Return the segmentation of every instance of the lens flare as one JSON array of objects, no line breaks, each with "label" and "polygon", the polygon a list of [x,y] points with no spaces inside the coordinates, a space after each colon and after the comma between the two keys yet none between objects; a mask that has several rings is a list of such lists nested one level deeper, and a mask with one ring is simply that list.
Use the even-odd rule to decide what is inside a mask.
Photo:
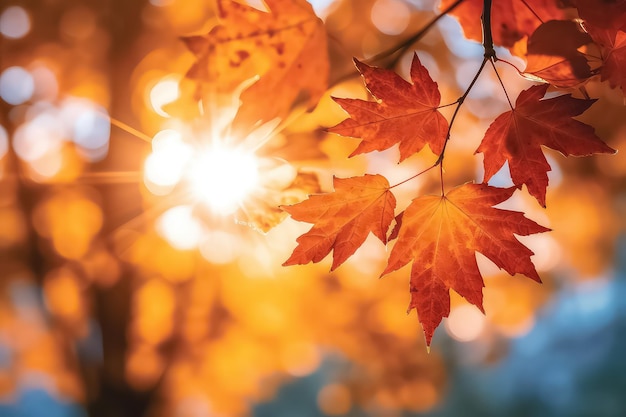
[{"label": "lens flare", "polygon": [[199,151],[191,163],[188,174],[188,179],[193,195],[219,215],[226,215],[234,213],[240,206],[245,198],[256,188],[259,182],[259,167],[257,158],[253,154],[240,149],[220,146]]},{"label": "lens flare", "polygon": [[188,144],[184,142],[180,133],[171,129],[166,129],[157,133],[152,141],[153,152],[146,159],[144,169],[144,182],[149,191],[156,195],[165,195],[172,191],[175,185],[180,181],[184,174],[189,161],[193,155],[193,150]]},{"label": "lens flare", "polygon": [[177,100],[180,96],[179,79],[173,76],[168,76],[159,81],[150,91],[149,94],[150,102],[155,112],[161,116],[168,118],[171,116],[163,110],[164,106]]}]

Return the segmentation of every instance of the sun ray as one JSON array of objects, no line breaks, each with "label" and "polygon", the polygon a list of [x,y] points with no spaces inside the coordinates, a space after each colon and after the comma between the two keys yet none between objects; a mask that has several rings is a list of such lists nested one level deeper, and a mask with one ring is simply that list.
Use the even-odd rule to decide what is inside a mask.
[{"label": "sun ray", "polygon": [[110,172],[85,172],[75,180],[83,184],[117,184],[138,183],[142,181],[142,174],[138,171],[114,171]]},{"label": "sun ray", "polygon": [[111,116],[107,115],[106,116],[109,120],[111,125],[116,127],[134,136],[139,139],[144,141],[150,143],[152,142],[152,138],[146,134],[117,119]]},{"label": "sun ray", "polygon": [[117,248],[117,252],[120,257],[124,257],[132,247],[136,241],[128,242],[125,247],[121,248],[122,244],[121,239],[122,239],[121,232],[125,230],[140,231],[140,229],[143,225],[154,222],[158,217],[168,209],[179,203],[183,193],[172,193],[166,197],[161,199],[157,202],[149,207],[142,210],[140,214],[136,215],[120,225],[114,228],[109,234],[108,239],[111,239],[113,245]]}]

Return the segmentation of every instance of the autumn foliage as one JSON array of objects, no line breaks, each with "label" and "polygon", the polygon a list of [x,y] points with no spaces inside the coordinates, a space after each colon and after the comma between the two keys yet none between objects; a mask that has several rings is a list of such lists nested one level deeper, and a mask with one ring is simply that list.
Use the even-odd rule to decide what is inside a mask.
[{"label": "autumn foliage", "polygon": [[400,162],[419,151],[426,145],[436,154],[440,154],[443,149],[448,129],[448,123],[438,109],[440,102],[440,95],[436,84],[415,55],[410,69],[411,83],[404,80],[394,71],[374,68],[355,60],[356,67],[364,78],[367,88],[374,98],[381,101],[366,102],[356,99],[334,98],[350,115],[350,118],[328,130],[341,135],[359,138],[363,140],[350,156],[371,151],[381,151],[398,144],[400,152]]},{"label": "autumn foliage", "polygon": [[[626,165],[622,149],[626,144],[626,0],[175,0],[107,1],[57,0],[42,8],[16,0],[0,7],[0,284],[0,357],[0,394],[11,401],[29,388],[42,388],[63,403],[76,402],[90,415],[163,417],[191,413],[238,417],[253,415],[256,405],[272,398],[286,381],[313,376],[319,411],[327,415],[423,413],[442,403],[457,366],[494,363],[545,328],[549,320],[542,314],[575,286],[581,311],[620,304],[597,289],[611,280],[611,262],[625,226]],[[609,318],[597,318],[595,339],[607,333]],[[602,353],[613,341],[596,343]]]},{"label": "autumn foliage", "polygon": [[[543,155],[543,146],[574,156],[616,152],[595,135],[593,127],[575,119],[595,102],[585,94],[584,84],[597,75],[624,90],[623,66],[625,46],[623,2],[597,2],[580,0],[565,7],[552,1],[497,0],[443,1],[439,9],[458,18],[467,37],[484,43],[484,60],[464,94],[452,104],[456,108],[450,121],[442,115],[439,88],[415,53],[407,82],[392,69],[378,68],[356,58],[354,62],[372,99],[333,98],[350,116],[328,131],[361,140],[350,156],[399,147],[399,163],[427,147],[437,156],[431,167],[401,182],[409,181],[436,167],[440,169],[441,195],[418,195],[406,209],[397,212],[392,184],[381,174],[334,179],[334,192],[313,196],[297,205],[282,207],[296,220],[314,224],[312,228],[298,239],[298,245],[285,265],[319,262],[333,251],[332,270],[347,260],[363,243],[370,231],[384,244],[396,237],[384,275],[412,261],[409,310],[416,308],[428,345],[439,322],[450,313],[449,292],[451,288],[482,310],[482,278],[474,254],[480,252],[511,275],[519,273],[537,281],[541,281],[530,259],[532,252],[514,237],[548,231],[517,212],[495,208],[523,186],[545,208],[550,166]],[[245,119],[256,110],[255,120],[266,121],[271,116],[282,115],[301,90],[317,98],[322,91],[318,83],[325,77],[314,77],[315,84],[309,84],[312,61],[318,73],[325,71],[319,64],[324,42],[310,43],[318,37],[318,24],[304,1],[267,1],[268,14],[228,1],[217,1],[223,24],[203,38],[186,38],[187,44],[200,58],[188,75],[204,84],[222,82],[218,76],[210,74],[209,53],[229,61],[217,67],[229,68],[229,78],[248,79],[249,70],[264,63],[264,71],[255,70],[261,78],[242,94],[242,113]],[[453,125],[467,95],[488,65],[496,72],[511,109],[495,118],[475,152],[484,155],[484,184],[460,184],[448,190],[444,183],[444,160],[447,142],[458,137]],[[526,88],[513,104],[498,73],[499,58],[494,47],[504,47],[528,62],[524,75],[544,83]],[[496,188],[487,183],[507,163],[514,188]],[[276,76],[285,92],[269,95],[281,105],[270,107],[264,104],[270,91],[261,89],[266,81],[270,86]],[[546,95],[550,84],[563,88],[577,88],[585,97],[576,99],[570,94]],[[297,8],[293,18],[285,19],[286,8]],[[302,51],[315,58],[300,61]],[[285,62],[282,52],[287,44],[289,53]],[[250,50],[260,47],[257,59]],[[298,36],[285,38],[294,31]]]},{"label": "autumn foliage", "polygon": [[548,89],[547,85],[532,87],[522,92],[516,101],[514,109],[499,116],[488,129],[482,142],[476,152],[484,154],[485,181],[491,179],[508,161],[511,176],[515,185],[526,185],[528,191],[544,208],[546,205],[545,196],[548,183],[547,173],[550,168],[540,147],[545,146],[561,152],[565,156],[586,156],[596,153],[611,153],[615,152],[596,136],[592,127],[572,118],[581,114],[594,103],[591,99],[575,99],[568,95],[562,95],[552,98],[542,99]]}]

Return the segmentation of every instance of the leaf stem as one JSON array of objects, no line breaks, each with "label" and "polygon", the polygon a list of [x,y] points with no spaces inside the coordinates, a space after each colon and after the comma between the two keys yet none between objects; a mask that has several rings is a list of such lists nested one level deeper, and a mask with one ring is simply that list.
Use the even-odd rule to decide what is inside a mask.
[{"label": "leaf stem", "polygon": [[514,108],[509,96],[502,79],[497,69],[493,60],[490,60],[493,69],[497,77],[506,97],[508,103],[512,111]]},{"label": "leaf stem", "polygon": [[458,100],[454,101],[454,102],[443,105],[438,106],[436,109],[440,109],[452,106],[457,104],[458,102]]},{"label": "leaf stem", "polygon": [[524,72],[519,69],[516,65],[509,61],[504,59],[498,58],[497,57],[496,61],[505,63],[506,64],[510,66],[516,70],[520,76],[524,76],[523,75]]},{"label": "leaf stem", "polygon": [[429,171],[437,166],[437,162],[429,167],[414,175],[400,182],[390,186],[389,189],[391,189],[401,185],[411,180],[416,178],[421,175]]}]

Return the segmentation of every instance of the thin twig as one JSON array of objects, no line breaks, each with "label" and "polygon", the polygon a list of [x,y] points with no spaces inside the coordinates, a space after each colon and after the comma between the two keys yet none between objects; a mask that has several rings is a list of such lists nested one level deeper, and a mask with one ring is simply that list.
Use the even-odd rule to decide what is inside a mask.
[{"label": "thin twig", "polygon": [[[399,52],[403,52],[420,39],[444,16],[451,12],[465,0],[456,0],[456,1],[432,19],[416,33],[401,43],[396,45],[369,58],[362,60],[366,63],[371,64],[393,55]],[[329,88],[342,82],[358,75],[358,71],[355,69],[347,73],[330,82]],[[395,59],[386,65],[387,68],[391,68],[396,65],[403,53],[400,53]]]}]

